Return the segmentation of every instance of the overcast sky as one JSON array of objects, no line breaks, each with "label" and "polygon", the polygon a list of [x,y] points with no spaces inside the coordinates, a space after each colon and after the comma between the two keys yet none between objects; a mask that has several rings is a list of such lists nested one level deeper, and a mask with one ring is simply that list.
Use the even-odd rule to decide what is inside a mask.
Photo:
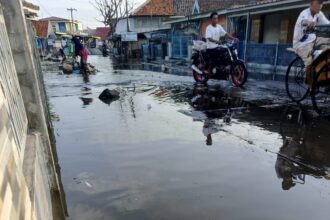
[{"label": "overcast sky", "polygon": [[[65,18],[70,19],[71,16],[69,11],[67,11],[67,8],[75,8],[78,10],[74,12],[74,19],[81,21],[85,27],[95,28],[96,27],[100,27],[105,26],[95,19],[100,18],[98,11],[90,4],[95,0],[27,0],[30,2],[40,6],[40,10],[39,15],[40,18],[52,16],[62,17]],[[133,2],[136,8],[146,0],[127,0]]]}]

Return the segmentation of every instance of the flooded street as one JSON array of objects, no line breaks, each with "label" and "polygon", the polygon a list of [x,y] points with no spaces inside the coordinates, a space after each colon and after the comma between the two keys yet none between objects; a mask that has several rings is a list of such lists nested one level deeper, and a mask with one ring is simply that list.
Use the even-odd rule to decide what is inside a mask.
[{"label": "flooded street", "polygon": [[[139,65],[131,65],[135,70],[125,70],[128,66],[117,66],[110,58],[91,57],[89,61],[101,71],[90,77],[86,84],[80,75],[59,75],[58,71],[45,73],[45,79],[51,107],[53,113],[57,147],[63,183],[69,210],[70,219],[79,220],[220,220],[294,220],[311,219],[324,220],[329,219],[330,195],[330,128],[328,120],[315,118],[309,109],[302,109],[288,103],[283,83],[273,82],[248,81],[245,89],[233,88],[227,81],[212,81],[208,87],[194,85],[193,77],[182,74],[170,74],[141,70]],[[121,98],[107,105],[98,99],[99,94],[106,88],[119,90],[121,94]]]}]

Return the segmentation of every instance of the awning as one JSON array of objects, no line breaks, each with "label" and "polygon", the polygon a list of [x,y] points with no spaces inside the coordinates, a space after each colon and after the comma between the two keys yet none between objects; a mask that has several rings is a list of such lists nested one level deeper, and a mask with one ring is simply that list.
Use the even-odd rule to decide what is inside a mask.
[{"label": "awning", "polygon": [[61,35],[59,36],[71,38],[74,36],[85,38],[101,39],[100,37],[96,36],[92,36],[84,34],[78,33],[73,33],[59,32],[55,32],[56,35]]}]

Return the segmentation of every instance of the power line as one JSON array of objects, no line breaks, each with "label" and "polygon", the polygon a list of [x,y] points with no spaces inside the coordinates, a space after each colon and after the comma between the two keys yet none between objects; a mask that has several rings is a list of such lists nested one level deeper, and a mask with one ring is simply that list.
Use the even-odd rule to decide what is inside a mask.
[{"label": "power line", "polygon": [[49,16],[53,16],[52,15],[46,8],[47,7],[44,7],[40,1],[41,0],[37,0],[39,4],[43,9]]}]

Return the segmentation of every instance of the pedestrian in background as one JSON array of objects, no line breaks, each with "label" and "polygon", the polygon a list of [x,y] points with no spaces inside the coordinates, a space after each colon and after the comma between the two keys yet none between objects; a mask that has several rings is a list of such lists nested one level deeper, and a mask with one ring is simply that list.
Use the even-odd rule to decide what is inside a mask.
[{"label": "pedestrian in background", "polygon": [[87,69],[87,63],[88,55],[87,51],[81,43],[79,38],[73,36],[72,41],[74,43],[75,49],[73,54],[73,58],[77,58],[75,57],[80,56],[81,58],[80,65],[82,72],[83,75],[87,75],[88,74]]}]

